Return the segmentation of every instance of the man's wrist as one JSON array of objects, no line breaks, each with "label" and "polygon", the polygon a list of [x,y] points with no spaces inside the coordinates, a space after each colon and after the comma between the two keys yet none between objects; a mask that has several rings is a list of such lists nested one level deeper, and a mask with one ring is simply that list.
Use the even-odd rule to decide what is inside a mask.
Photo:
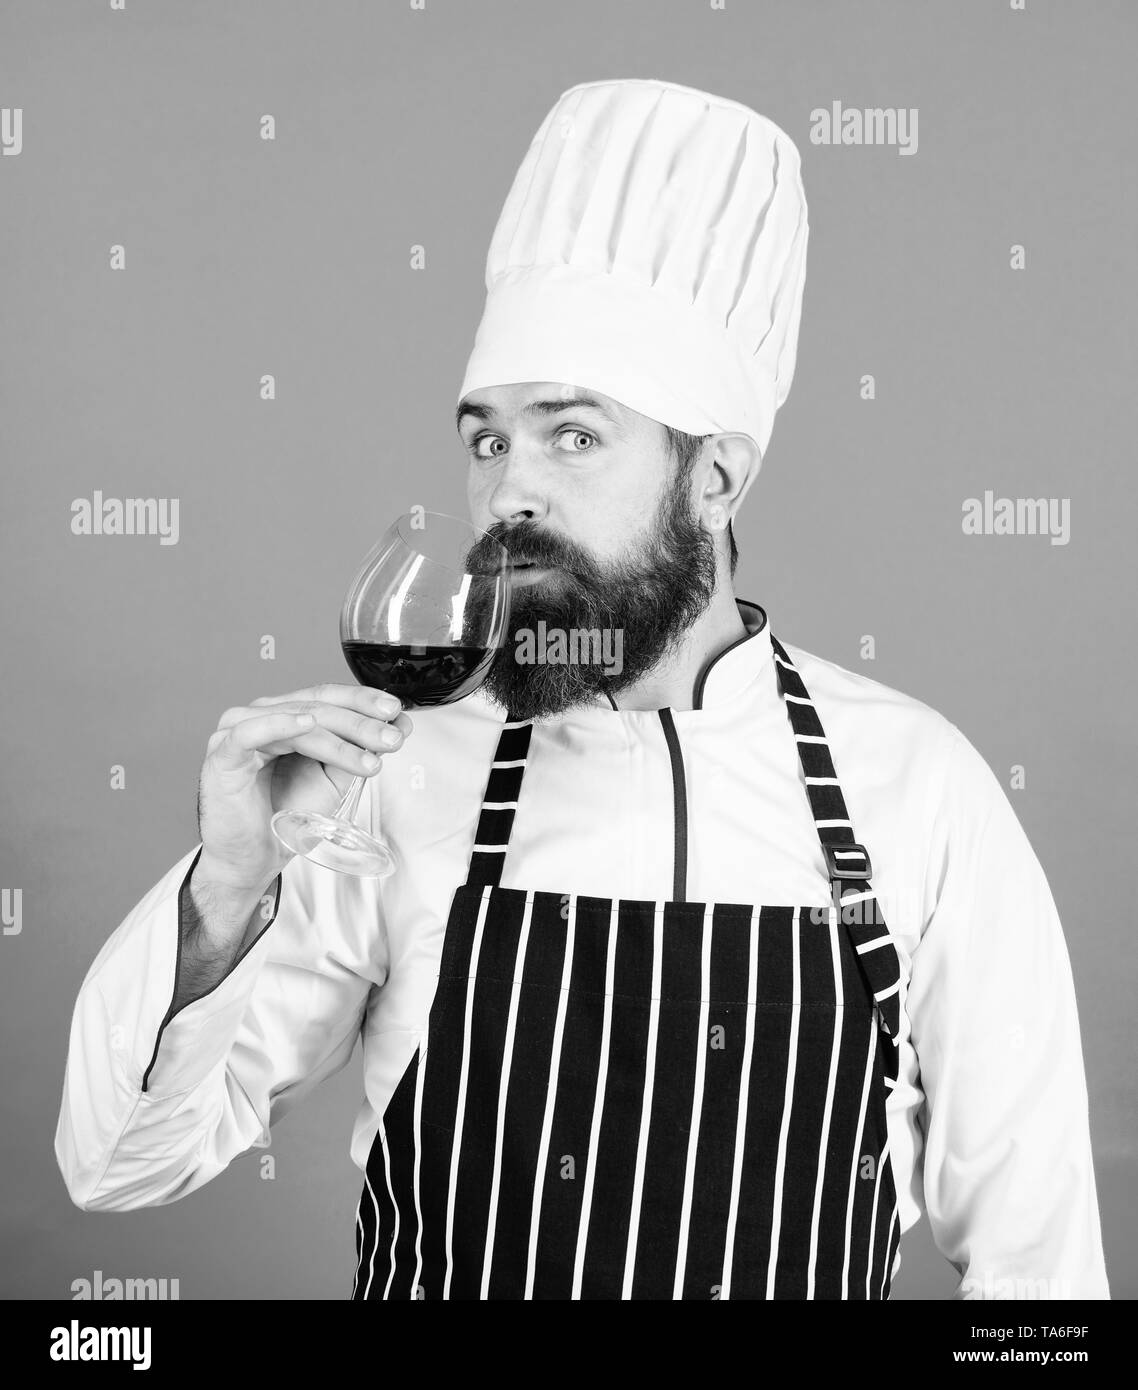
[{"label": "man's wrist", "polygon": [[224,871],[217,868],[203,850],[189,882],[193,922],[188,924],[207,940],[216,943],[231,942],[236,935],[243,934],[276,878],[256,884],[242,884],[227,880]]}]

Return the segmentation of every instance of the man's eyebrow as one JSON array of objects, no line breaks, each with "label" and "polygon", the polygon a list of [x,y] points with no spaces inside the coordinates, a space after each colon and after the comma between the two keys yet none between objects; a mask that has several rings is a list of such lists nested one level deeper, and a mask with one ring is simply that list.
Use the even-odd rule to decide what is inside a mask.
[{"label": "man's eyebrow", "polygon": [[[591,396],[580,395],[572,397],[538,400],[530,403],[522,408],[522,413],[544,417],[575,409],[595,409],[616,426],[618,422],[600,402]],[[468,415],[484,421],[492,417],[494,413],[493,408],[470,402],[462,402],[458,407],[456,413],[456,428],[460,426],[464,418]]]}]

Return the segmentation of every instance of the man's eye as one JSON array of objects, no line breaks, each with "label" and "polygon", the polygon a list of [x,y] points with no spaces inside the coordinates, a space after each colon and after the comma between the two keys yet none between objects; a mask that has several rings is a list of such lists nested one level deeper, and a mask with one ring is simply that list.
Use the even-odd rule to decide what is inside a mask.
[{"label": "man's eye", "polygon": [[[483,435],[475,439],[467,450],[478,459],[485,459],[498,456],[507,449],[506,441],[500,436],[492,435]],[[502,445],[501,450],[490,447],[495,445]]]},{"label": "man's eye", "polygon": [[[588,431],[574,427],[561,431],[557,438],[558,443],[566,439],[574,440],[573,447],[568,451],[573,452],[586,452],[597,443],[597,439]],[[581,447],[579,443],[582,439],[590,442]]]}]

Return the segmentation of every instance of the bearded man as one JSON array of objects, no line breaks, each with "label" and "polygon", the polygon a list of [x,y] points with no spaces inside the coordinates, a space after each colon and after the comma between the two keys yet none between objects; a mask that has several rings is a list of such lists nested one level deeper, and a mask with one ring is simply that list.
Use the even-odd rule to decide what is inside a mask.
[{"label": "bearded man", "polygon": [[[77,1004],[56,1152],[73,1200],[92,1211],[170,1203],[206,1183],[348,1059],[362,1034],[366,1090],[350,1148],[364,1179],[355,1228],[353,1298],[886,1299],[899,1269],[901,1235],[927,1212],[937,1244],[959,1273],[958,1297],[995,1297],[1048,1280],[1052,1297],[1107,1298],[1072,972],[1048,884],[999,784],[965,736],[928,706],[778,640],[762,607],[735,597],[733,521],[757,475],[794,372],[808,226],[797,149],[780,128],[739,103],[660,80],[585,83],[562,94],[530,144],[491,241],[485,310],[458,397],[457,425],[469,457],[468,502],[485,560],[499,544],[513,561],[511,629],[620,635],[621,662],[522,662],[509,642],[473,696],[408,718],[389,694],[332,683],[233,707],[212,736],[200,783],[200,842],[125,919],[92,967]],[[355,774],[370,776],[360,828],[380,826],[399,864],[385,879],[354,878],[281,853],[267,825],[282,804],[329,811]],[[857,583],[855,563],[804,535],[801,566],[826,566],[829,584]],[[112,1046],[104,1018],[123,1023],[126,1045]]]}]

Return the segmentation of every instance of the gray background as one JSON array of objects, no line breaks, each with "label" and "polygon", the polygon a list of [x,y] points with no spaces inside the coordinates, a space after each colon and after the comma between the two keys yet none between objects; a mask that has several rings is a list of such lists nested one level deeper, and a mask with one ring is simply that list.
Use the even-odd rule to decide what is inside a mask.
[{"label": "gray background", "polygon": [[[780,124],[801,148],[812,229],[797,378],[739,525],[738,594],[767,605],[777,635],[931,703],[964,730],[1007,784],[1012,763],[1027,769],[1013,803],[1048,874],[1065,926],[1080,1004],[1108,1267],[1116,1298],[1136,1294],[1133,808],[1134,269],[1133,5],[1030,0],[1024,14],[1003,3],[729,3],[720,13],[701,0],[429,0],[423,13],[404,3],[170,3],[7,0],[0,9],[0,106],[24,108],[24,153],[0,159],[0,439],[4,469],[0,887],[23,889],[24,932],[0,939],[0,1224],[0,1295],[68,1298],[72,1279],[105,1275],[180,1278],[182,1297],[346,1297],[351,1284],[357,1174],[346,1152],[361,1085],[359,1055],[272,1136],[277,1178],[261,1181],[256,1149],[202,1191],[171,1207],[120,1215],[82,1214],[69,1203],[51,1152],[74,995],[101,942],[195,837],[195,785],[206,739],[223,707],[323,679],[344,680],[336,614],[357,562],[396,512],[415,503],[462,512],[465,462],[451,414],[483,298],[482,265],[497,213],[532,133],[563,88],[602,77],[662,77],[745,101]],[[103,494],[180,498],[180,542],[71,535],[71,501]],[[961,502],[984,494],[1071,498],[1071,541],[962,535]],[[919,149],[811,146],[809,111],[831,104],[919,108]],[[907,1236],[896,1298],[945,1298],[956,1280],[922,1226]],[[876,374],[877,401],[859,400],[861,374]],[[1011,244],[1027,246],[1027,270],[1008,269]],[[259,140],[261,114],[277,117],[277,141]],[[126,245],[126,271],[107,268],[112,243]],[[277,376],[277,400],[259,400],[261,374]],[[276,662],[259,660],[263,633],[276,636]],[[876,637],[876,661],[860,661],[861,635]],[[426,246],[426,270],[409,269],[411,245]],[[126,789],[109,789],[114,763],[126,765]]]}]

